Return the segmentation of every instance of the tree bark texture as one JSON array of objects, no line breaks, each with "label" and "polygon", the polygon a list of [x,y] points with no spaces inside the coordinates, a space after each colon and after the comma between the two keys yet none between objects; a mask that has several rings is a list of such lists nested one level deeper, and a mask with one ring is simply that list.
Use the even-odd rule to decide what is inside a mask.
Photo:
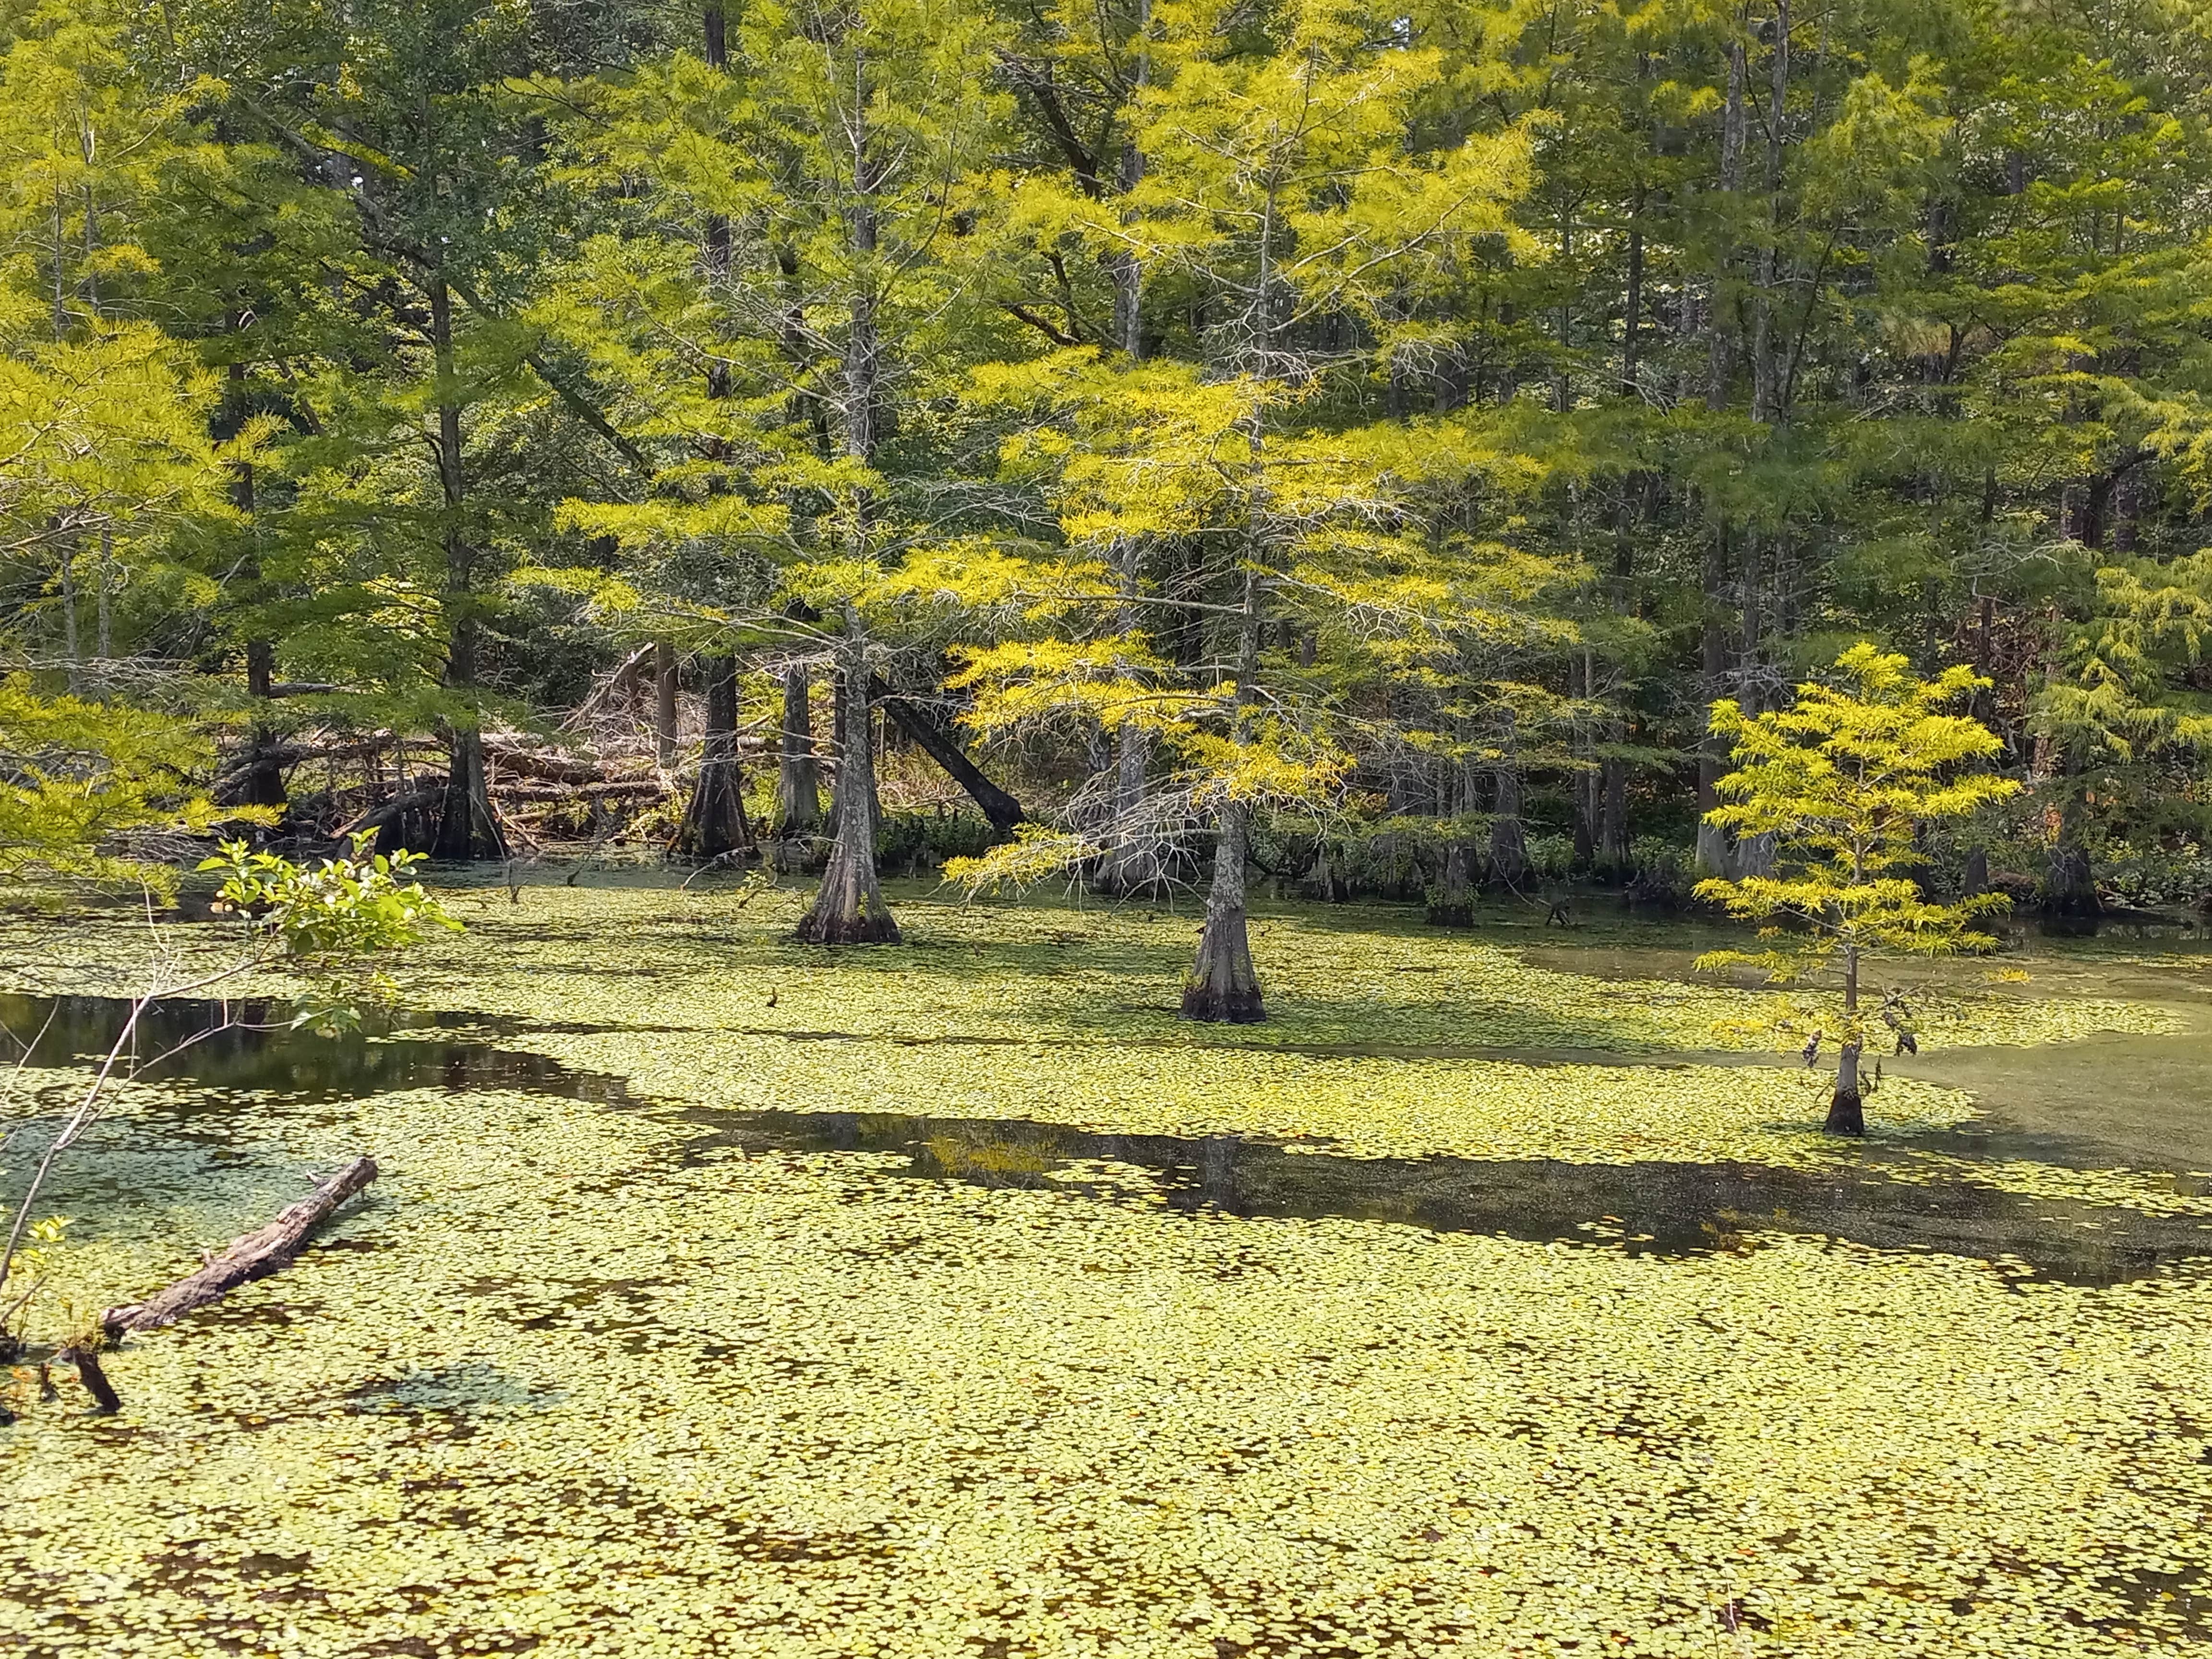
[{"label": "tree bark texture", "polygon": [[1164,890],[1166,869],[1154,841],[1133,829],[1146,799],[1147,764],[1150,747],[1148,734],[1133,723],[1124,722],[1115,732],[1113,805],[1108,849],[1092,884],[1100,892],[1124,897]]},{"label": "tree bark texture", "polygon": [[433,857],[457,861],[504,859],[507,855],[505,838],[489,797],[481,732],[473,729],[453,732],[453,757],[443,793]]},{"label": "tree bark texture", "polygon": [[1516,725],[1508,709],[1500,762],[1494,780],[1494,810],[1489,841],[1488,864],[1492,878],[1515,888],[1525,879],[1529,867],[1522,805],[1522,781],[1518,768]]},{"label": "tree bark texture", "polygon": [[1447,849],[1442,878],[1436,896],[1428,907],[1427,920],[1433,925],[1466,927],[1473,924],[1473,901],[1468,850],[1464,842],[1455,838]]},{"label": "tree bark texture", "polygon": [[1855,1040],[1845,1042],[1841,1050],[1837,1084],[1824,1127],[1829,1132],[1859,1137],[1865,1133],[1859,1073],[1862,1044]]},{"label": "tree bark texture", "polygon": [[[429,285],[432,339],[439,400],[437,453],[445,515],[444,542],[447,566],[446,604],[451,630],[445,679],[448,688],[468,694],[476,689],[477,630],[472,588],[474,551],[460,520],[465,499],[463,470],[462,428],[453,359],[451,295],[443,276],[434,276]],[[432,855],[458,861],[505,859],[507,848],[489,795],[480,732],[473,726],[454,732],[448,778]]]},{"label": "tree bark texture", "polygon": [[823,819],[819,768],[812,736],[810,677],[805,667],[793,665],[783,672],[775,825],[777,835],[787,838],[811,836],[819,831]]},{"label": "tree bark texture", "polygon": [[[1705,616],[1701,639],[1704,697],[1709,702],[1722,696],[1727,665],[1727,643],[1722,610],[1727,551],[1724,529],[1717,524],[1711,527],[1705,551],[1702,583]],[[1701,874],[1724,878],[1733,876],[1725,833],[1707,821],[1706,815],[1717,803],[1717,784],[1725,767],[1718,739],[1709,732],[1700,746],[1698,763],[1695,863]]]},{"label": "tree bark texture", "polygon": [[664,772],[673,769],[677,760],[678,715],[678,690],[677,659],[674,647],[668,641],[657,641],[653,650],[655,703],[654,725],[657,763]]},{"label": "tree bark texture", "polygon": [[1184,1018],[1218,1023],[1258,1023],[1265,1018],[1261,994],[1250,956],[1246,906],[1246,866],[1249,851],[1249,808],[1236,801],[1225,801],[1220,809],[1214,866],[1204,925],[1195,961],[1183,993],[1181,1012]]},{"label": "tree bark texture", "polygon": [[308,1196],[286,1208],[260,1230],[238,1237],[198,1270],[141,1302],[108,1308],[100,1325],[109,1339],[165,1326],[186,1313],[216,1300],[238,1285],[267,1275],[289,1264],[302,1249],[309,1236],[338,1206],[378,1178],[379,1169],[373,1158],[361,1156],[316,1187]]},{"label": "tree bark texture", "polygon": [[752,848],[755,842],[742,798],[743,776],[735,744],[738,719],[738,666],[734,656],[711,659],[706,701],[706,726],[700,773],[673,849],[683,855],[702,860],[720,859]]},{"label": "tree bark texture", "polygon": [[880,890],[876,861],[876,839],[878,816],[864,641],[856,619],[851,619],[836,678],[842,741],[833,803],[834,837],[829,860],[813,905],[798,927],[800,942],[826,945],[897,943],[901,934]]}]

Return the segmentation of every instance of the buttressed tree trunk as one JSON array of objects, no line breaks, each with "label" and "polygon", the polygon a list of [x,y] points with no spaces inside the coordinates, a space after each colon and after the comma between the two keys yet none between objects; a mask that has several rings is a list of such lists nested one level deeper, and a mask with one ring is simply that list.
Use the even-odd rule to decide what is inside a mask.
[{"label": "buttressed tree trunk", "polygon": [[1863,1046],[1856,1040],[1846,1042],[1841,1051],[1837,1084],[1825,1125],[1828,1132],[1858,1136],[1865,1133],[1859,1070]]},{"label": "buttressed tree trunk", "polygon": [[1182,996],[1182,1018],[1212,1022],[1257,1023],[1265,1018],[1261,994],[1249,951],[1246,902],[1246,866],[1249,853],[1249,808],[1241,803],[1227,800],[1220,808],[1214,867],[1203,929],[1195,962]]},{"label": "buttressed tree trunk", "polygon": [[798,927],[801,942],[827,945],[899,942],[900,933],[880,890],[876,860],[876,837],[878,816],[865,644],[857,619],[848,618],[847,644],[841,654],[836,684],[840,702],[842,740],[833,802],[834,838],[829,859],[813,906]]},{"label": "buttressed tree trunk", "polygon": [[787,668],[782,678],[782,707],[776,810],[776,833],[786,837],[810,836],[818,832],[823,817],[817,758],[815,752],[811,722],[811,684],[806,669],[795,665]]},{"label": "buttressed tree trunk", "polygon": [[737,752],[738,682],[736,658],[726,656],[711,661],[706,701],[706,725],[700,775],[676,842],[677,852],[702,860],[723,858],[753,847],[753,838],[742,799],[742,774]]},{"label": "buttressed tree trunk", "polygon": [[1472,890],[1467,848],[1464,842],[1455,838],[1448,847],[1442,878],[1436,898],[1428,908],[1427,919],[1432,924],[1454,927],[1471,927],[1473,921]]}]

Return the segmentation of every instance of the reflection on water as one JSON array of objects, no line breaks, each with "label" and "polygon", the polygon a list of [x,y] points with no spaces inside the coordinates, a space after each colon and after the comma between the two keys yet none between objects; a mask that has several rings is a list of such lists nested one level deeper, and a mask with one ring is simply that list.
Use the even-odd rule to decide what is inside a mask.
[{"label": "reflection on water", "polygon": [[[287,1010],[266,1001],[174,999],[155,1002],[141,1015],[130,1052],[144,1063],[176,1052],[146,1074],[158,1079],[190,1080],[206,1088],[272,1095],[306,1104],[426,1087],[460,1090],[503,1088],[616,1104],[635,1103],[621,1079],[573,1071],[540,1055],[498,1048],[488,1039],[492,1024],[461,1015],[424,1016],[325,1037],[289,1027]],[[30,1046],[33,1061],[46,1066],[104,1059],[132,1006],[125,999],[89,996],[38,997],[0,992],[0,1060],[12,1062]]]},{"label": "reflection on water", "polygon": [[[1127,1182],[1101,1186],[1091,1172],[1102,1163],[1139,1173],[1143,1190],[1170,1210],[1212,1209],[1250,1217],[1354,1218],[1444,1231],[1607,1244],[1634,1252],[1681,1254],[1749,1249],[1759,1232],[1814,1233],[1875,1248],[1949,1252],[2075,1282],[2113,1283],[2212,1252],[2212,1223],[2020,1196],[1962,1183],[1894,1180],[1875,1150],[1821,1174],[1747,1164],[1577,1164],[1543,1160],[1351,1158],[1231,1135],[1194,1139],[1093,1133],[1036,1122],[854,1113],[737,1112],[669,1105],[702,1129],[692,1153],[734,1146],[750,1154],[836,1150],[902,1153],[915,1177],[1127,1195]],[[155,1005],[141,1020],[139,1053],[151,1056],[188,1042],[160,1074],[199,1085],[177,1111],[199,1141],[232,1118],[246,1133],[278,1103],[321,1103],[411,1089],[510,1090],[627,1106],[643,1105],[617,1078],[571,1070],[542,1056],[497,1045],[514,1028],[448,1015],[380,1032],[323,1036],[290,1029],[267,1004],[175,1001]],[[129,1010],[121,999],[0,997],[0,1024],[48,1065],[104,1054]],[[1927,1149],[1958,1156],[2097,1165],[2103,1146],[1979,1124],[1966,1133],[1925,1139]],[[2074,1051],[2145,1047],[2132,1039],[2055,1050],[1971,1051],[1959,1063],[1987,1067],[2015,1054],[2025,1078],[2096,1065]],[[2194,1086],[2181,1059],[2166,1086]]]},{"label": "reflection on water", "polygon": [[1242,1216],[1379,1220],[1437,1231],[1474,1231],[1526,1240],[1608,1243],[1632,1252],[1680,1255],[1752,1249],[1758,1232],[1817,1234],[1879,1249],[1937,1251],[2005,1263],[2066,1282],[2105,1284],[2144,1276],[2185,1259],[2212,1256],[2212,1222],[2027,1198],[1971,1185],[1894,1180],[1872,1164],[1817,1174],[1750,1164],[1574,1164],[1546,1160],[1348,1158],[1230,1135],[1191,1139],[1091,1133],[1037,1122],[844,1113],[742,1113],[691,1109],[684,1115],[714,1129],[693,1152],[733,1146],[756,1155],[787,1151],[896,1152],[911,1156],[914,1176],[990,1185],[1084,1189],[1087,1166],[1103,1162],[1146,1171],[1170,1209],[1215,1209]]},{"label": "reflection on water", "polygon": [[[1992,996],[2113,998],[2160,1006],[2175,1013],[2183,1029],[2167,1036],[2100,1036],[2058,1045],[1931,1048],[1916,1057],[1884,1056],[1889,1071],[1966,1091],[1987,1115],[1974,1126],[1968,1155],[2036,1158],[2081,1165],[2127,1165],[2177,1170],[2212,1170],[2212,951],[2179,951],[2146,958],[2118,950],[2075,949],[2063,955],[2027,952],[1995,962],[1883,963],[1881,971],[1903,984],[1963,986]],[[1531,966],[1620,980],[1691,980],[1698,945],[1646,944],[1609,933],[1603,938],[1523,949]],[[2018,982],[1996,980],[2000,970],[2026,974]]]}]

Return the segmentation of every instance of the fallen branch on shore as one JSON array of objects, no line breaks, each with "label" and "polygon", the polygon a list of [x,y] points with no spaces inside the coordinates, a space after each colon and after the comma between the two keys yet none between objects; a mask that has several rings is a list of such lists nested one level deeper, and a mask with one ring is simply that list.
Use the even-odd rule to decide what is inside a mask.
[{"label": "fallen branch on shore", "polygon": [[376,1179],[380,1170],[373,1159],[366,1156],[357,1158],[261,1229],[237,1237],[197,1271],[139,1303],[109,1308],[101,1319],[102,1328],[110,1340],[129,1333],[163,1327],[192,1310],[220,1298],[236,1285],[265,1276],[289,1264],[301,1250],[311,1232],[342,1203]]}]

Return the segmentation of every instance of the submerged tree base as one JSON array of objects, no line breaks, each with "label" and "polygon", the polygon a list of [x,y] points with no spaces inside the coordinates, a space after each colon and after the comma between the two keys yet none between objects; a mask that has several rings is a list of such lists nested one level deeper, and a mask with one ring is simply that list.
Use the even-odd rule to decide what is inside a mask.
[{"label": "submerged tree base", "polygon": [[1180,1013],[1185,1019],[1212,1023],[1248,1024],[1262,1023],[1267,1018],[1261,993],[1256,988],[1221,992],[1210,986],[1194,983],[1185,988]]},{"label": "submerged tree base", "polygon": [[1839,1089],[1832,1097],[1824,1127],[1826,1132],[1852,1136],[1863,1136],[1865,1130],[1862,1097],[1856,1090],[1847,1092]]},{"label": "submerged tree base", "polygon": [[1206,922],[1193,970],[1186,982],[1181,1006],[1182,1018],[1211,1023],[1251,1024],[1265,1021],[1261,993],[1251,960],[1245,912],[1240,908],[1217,909]]},{"label": "submerged tree base", "polygon": [[900,931],[893,915],[887,910],[860,914],[823,914],[818,910],[811,912],[799,922],[795,936],[800,943],[817,945],[896,944],[902,942]]}]

